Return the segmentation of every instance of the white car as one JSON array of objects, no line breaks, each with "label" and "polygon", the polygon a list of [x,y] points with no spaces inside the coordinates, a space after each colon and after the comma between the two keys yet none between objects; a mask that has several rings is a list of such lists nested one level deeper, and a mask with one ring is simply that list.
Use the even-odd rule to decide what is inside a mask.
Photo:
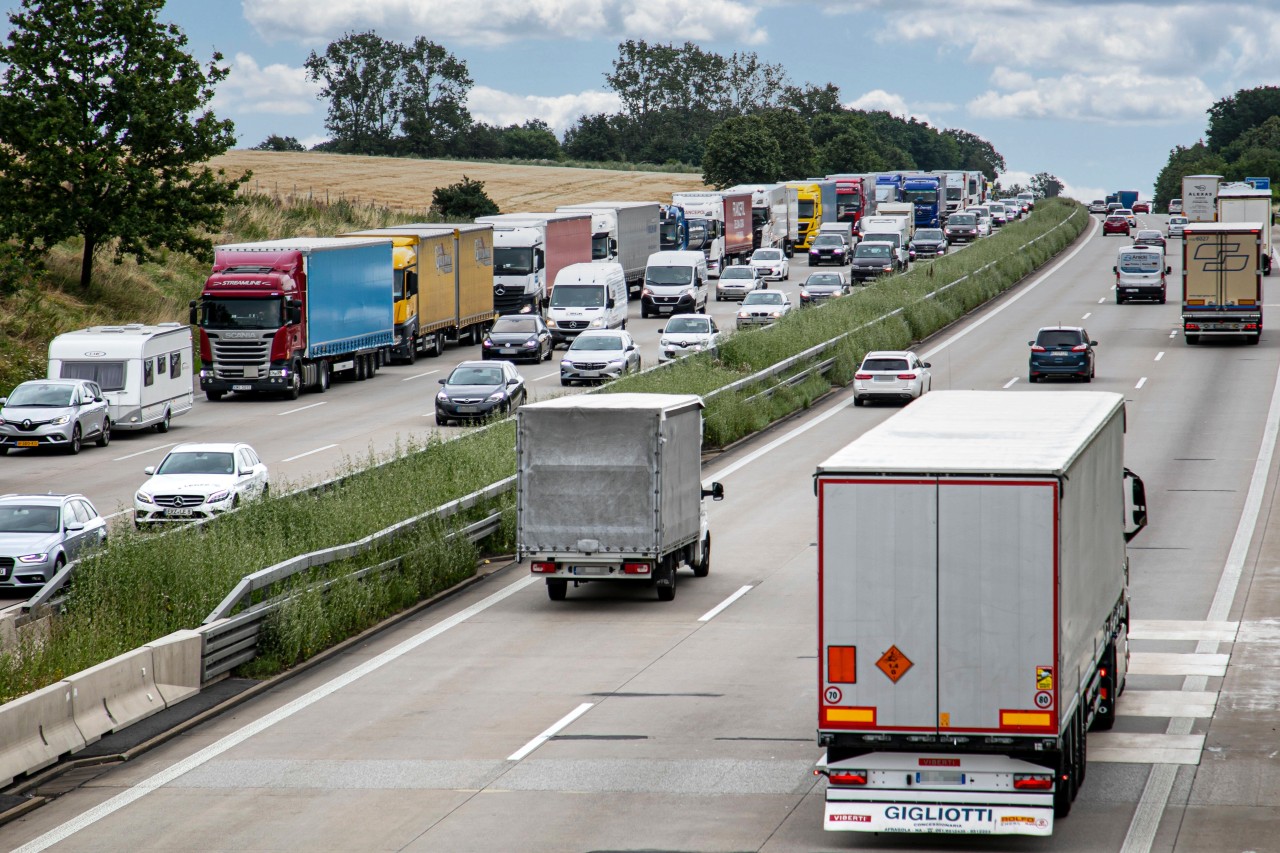
[{"label": "white car", "polygon": [[909,351],[873,351],[866,355],[854,378],[854,405],[863,405],[870,400],[879,399],[904,400],[908,402],[921,396],[931,390],[931,365],[920,360],[916,353]]},{"label": "white car", "polygon": [[782,281],[789,277],[789,262],[783,250],[775,248],[762,248],[754,251],[750,259],[749,264],[759,270],[762,278]]},{"label": "white car", "polygon": [[974,214],[977,219],[977,228],[979,237],[991,236],[991,210],[986,207],[976,206],[967,208],[965,212]]},{"label": "white car", "polygon": [[683,356],[705,351],[715,351],[719,336],[719,329],[712,317],[696,314],[673,315],[660,333],[659,363],[678,359]]},{"label": "white car", "polygon": [[1168,230],[1167,237],[1172,238],[1176,237],[1181,238],[1184,236],[1184,229],[1188,222],[1188,218],[1184,216],[1170,216],[1168,219]]},{"label": "white car", "polygon": [[1119,208],[1113,211],[1112,215],[1117,215],[1125,217],[1131,228],[1137,228],[1136,216],[1132,210],[1127,208]]},{"label": "white car", "polygon": [[249,445],[241,443],[179,444],[170,451],[158,466],[143,469],[151,477],[138,489],[134,499],[134,521],[140,527],[161,523],[207,518],[236,507],[246,501],[266,495],[269,488],[268,468]]},{"label": "white car", "polygon": [[793,306],[787,294],[781,290],[767,289],[753,292],[744,299],[737,314],[736,321],[736,328],[767,325],[774,323],[791,311]]},{"label": "white car", "polygon": [[716,285],[716,301],[731,299],[741,300],[750,292],[764,287],[764,282],[759,268],[749,265],[729,265],[723,269]]}]

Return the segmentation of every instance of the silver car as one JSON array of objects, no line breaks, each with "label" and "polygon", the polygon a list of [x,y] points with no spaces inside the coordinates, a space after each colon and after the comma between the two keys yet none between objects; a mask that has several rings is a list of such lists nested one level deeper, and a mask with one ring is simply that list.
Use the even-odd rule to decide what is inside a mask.
[{"label": "silver car", "polygon": [[742,303],[736,317],[736,328],[740,329],[746,327],[772,324],[791,311],[792,304],[787,294],[780,290],[761,290],[750,293]]},{"label": "silver car", "polygon": [[729,265],[723,269],[716,285],[716,301],[722,301],[728,299],[742,300],[749,292],[763,288],[765,284],[758,268],[750,265]]},{"label": "silver car", "polygon": [[9,495],[0,496],[0,589],[35,589],[41,587],[66,564],[83,556],[88,550],[105,544],[107,540],[107,524],[89,500],[80,494]]},{"label": "silver car", "polygon": [[560,381],[562,386],[570,386],[574,381],[591,382],[600,382],[616,378],[630,372],[639,372],[642,367],[641,357],[638,347],[629,333],[621,330],[601,330],[582,331],[574,340],[560,363]]},{"label": "silver car", "polygon": [[0,456],[14,448],[56,447],[70,454],[78,454],[84,441],[94,439],[99,447],[106,447],[112,438],[108,405],[97,383],[86,380],[32,380],[19,384],[8,398],[0,398]]}]

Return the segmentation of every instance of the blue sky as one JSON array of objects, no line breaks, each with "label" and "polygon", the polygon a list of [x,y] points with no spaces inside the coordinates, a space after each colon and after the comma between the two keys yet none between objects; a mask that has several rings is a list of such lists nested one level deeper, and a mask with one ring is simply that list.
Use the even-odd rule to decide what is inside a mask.
[{"label": "blue sky", "polygon": [[[301,69],[307,55],[346,33],[372,29],[385,38],[406,43],[422,34],[466,61],[474,81],[470,109],[481,120],[505,124],[539,116],[561,131],[583,112],[614,111],[616,102],[603,83],[619,42],[627,38],[695,43],[718,53],[748,50],[785,67],[793,83],[837,84],[847,105],[915,116],[935,126],[967,129],[991,141],[1008,162],[1008,180],[1024,182],[1035,172],[1048,171],[1064,181],[1070,194],[1088,200],[1108,190],[1137,188],[1147,197],[1172,146],[1193,143],[1203,135],[1209,105],[1239,89],[1280,83],[1280,2],[1095,2],[1091,0],[809,0],[242,0],[171,0],[163,15],[186,31],[192,53],[202,60],[219,50],[232,71],[215,100],[216,112],[235,121],[241,147],[253,146],[271,133],[294,136],[310,145],[325,138],[325,107]],[[7,12],[20,4],[2,0]]]}]

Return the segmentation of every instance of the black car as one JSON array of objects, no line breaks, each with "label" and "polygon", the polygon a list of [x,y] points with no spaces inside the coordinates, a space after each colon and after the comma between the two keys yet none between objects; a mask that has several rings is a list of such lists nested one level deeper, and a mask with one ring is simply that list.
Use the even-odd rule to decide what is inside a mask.
[{"label": "black car", "polygon": [[852,251],[844,237],[840,233],[820,233],[814,238],[809,250],[808,257],[810,267],[826,263],[831,263],[839,265],[848,265]]},{"label": "black car", "polygon": [[510,361],[489,361],[464,361],[456,366],[449,376],[438,381],[443,386],[435,398],[435,418],[437,425],[443,426],[452,421],[480,420],[513,412],[525,401],[527,394],[524,380]]},{"label": "black car", "polygon": [[814,305],[836,297],[847,295],[851,289],[850,285],[839,272],[816,272],[810,274],[800,287],[800,306]]},{"label": "black car", "polygon": [[1075,377],[1089,383],[1094,377],[1096,372],[1094,349],[1098,342],[1090,340],[1087,330],[1081,327],[1069,326],[1042,327],[1037,333],[1036,338],[1028,343],[1031,349],[1029,360],[1029,381],[1034,383],[1048,376],[1062,375]]},{"label": "black car", "polygon": [[851,262],[850,279],[864,282],[895,271],[897,266],[894,247],[888,242],[868,240],[857,245]]},{"label": "black car", "polygon": [[970,242],[978,239],[979,233],[976,214],[957,212],[949,216],[944,231],[949,242],[957,242],[961,241]]},{"label": "black car", "polygon": [[926,228],[917,230],[910,244],[910,250],[915,258],[940,256],[946,253],[948,248],[948,238],[942,229],[934,228]]},{"label": "black car", "polygon": [[542,317],[537,315],[504,315],[495,320],[482,342],[482,359],[498,358],[513,361],[519,359],[536,363],[551,358],[554,345],[551,332]]}]

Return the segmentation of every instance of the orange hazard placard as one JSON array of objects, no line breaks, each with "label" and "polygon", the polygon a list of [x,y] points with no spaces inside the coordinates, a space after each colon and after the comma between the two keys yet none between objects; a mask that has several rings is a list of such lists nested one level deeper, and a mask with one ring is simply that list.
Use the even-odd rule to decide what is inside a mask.
[{"label": "orange hazard placard", "polygon": [[894,644],[883,654],[875,665],[895,684],[899,679],[913,664]]}]

